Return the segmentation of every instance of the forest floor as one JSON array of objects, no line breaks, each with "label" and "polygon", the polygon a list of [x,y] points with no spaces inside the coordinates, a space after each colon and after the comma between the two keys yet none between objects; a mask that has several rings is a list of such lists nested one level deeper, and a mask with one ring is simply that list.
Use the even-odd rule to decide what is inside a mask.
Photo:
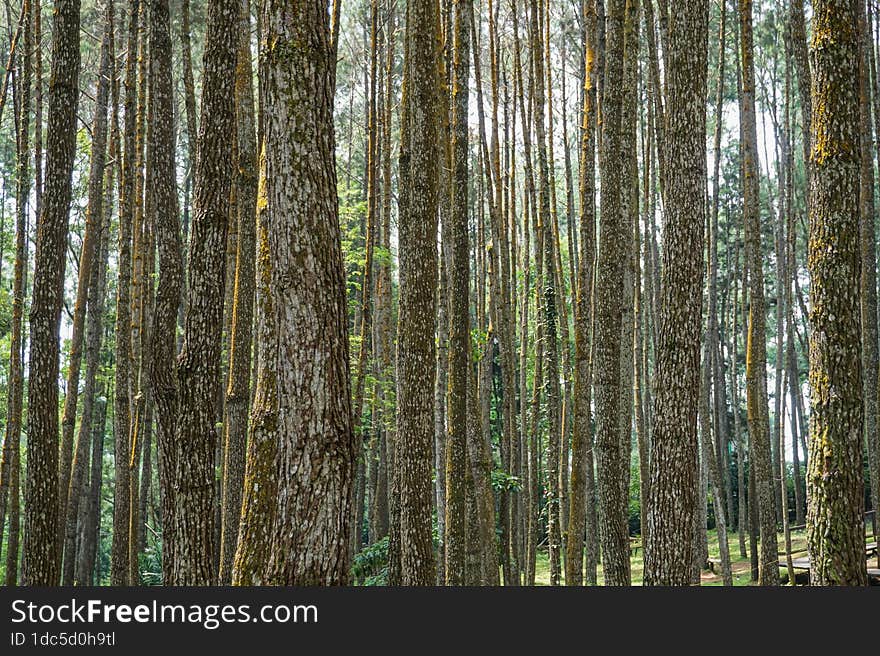
[{"label": "forest floor", "polygon": [[[743,557],[740,551],[737,533],[733,532],[729,536],[733,582],[733,586],[742,586],[757,585],[751,579],[751,568],[748,556]],[[704,569],[701,573],[701,586],[719,586],[723,585],[720,567],[720,559],[717,534],[715,530],[709,530],[708,535],[709,560],[715,562],[715,572]],[[640,539],[637,548],[631,555],[631,573],[633,585],[642,585],[643,579],[644,555]],[[549,585],[550,578],[549,563],[546,551],[541,551],[537,554],[536,571],[536,585]],[[794,558],[806,557],[807,541],[805,529],[791,531],[791,551]],[[777,535],[780,561],[785,561],[785,543],[784,536],[781,532]],[[787,581],[787,572],[783,567],[780,573],[784,583]],[[599,585],[603,582],[602,568],[600,564],[598,575]],[[745,536],[746,555],[748,553],[748,535]]]}]

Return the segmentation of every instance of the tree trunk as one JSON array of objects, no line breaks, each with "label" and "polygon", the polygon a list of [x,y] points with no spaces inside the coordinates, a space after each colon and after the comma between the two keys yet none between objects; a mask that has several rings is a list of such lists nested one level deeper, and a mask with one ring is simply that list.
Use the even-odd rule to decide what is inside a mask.
[{"label": "tree trunk", "polygon": [[708,2],[689,1],[670,31],[666,134],[676,135],[665,144],[667,164],[678,173],[667,178],[665,205],[664,257],[656,357],[648,529],[649,542],[646,546],[645,583],[652,585],[687,585],[691,583],[692,533],[687,527],[693,525],[695,515],[698,451],[696,416],[699,394],[701,311],[703,272],[703,250],[692,246],[703,242],[705,221],[704,201],[706,168],[704,139],[706,119],[706,48],[708,25]]},{"label": "tree trunk", "polygon": [[600,475],[598,488],[600,507],[599,517],[603,567],[606,585],[618,586],[630,584],[628,531],[625,522],[627,501],[620,483],[622,460],[619,416],[621,395],[620,364],[623,291],[623,263],[628,249],[624,246],[630,235],[621,232],[624,224],[622,191],[626,186],[623,146],[622,110],[625,49],[624,24],[626,4],[625,0],[610,0],[606,18],[607,41],[602,102],[603,119],[599,161],[602,186],[606,193],[601,194],[601,219],[595,299],[596,444],[598,452],[597,464]]},{"label": "tree trunk", "polygon": [[812,89],[813,116],[812,127],[809,268],[811,277],[810,358],[811,409],[807,531],[810,557],[810,580],[812,585],[867,585],[863,527],[864,495],[862,449],[863,422],[859,306],[860,272],[859,222],[860,155],[859,118],[859,21],[856,3],[843,0],[815,0],[811,57],[814,74]]},{"label": "tree trunk", "polygon": [[[90,465],[90,443],[93,438],[94,408],[104,329],[103,320],[107,286],[107,273],[112,212],[112,197],[114,189],[114,166],[106,168],[103,192],[108,200],[103,209],[102,227],[99,233],[98,255],[89,288],[88,309],[88,321],[86,331],[86,370],[83,394],[82,413],[73,464],[69,498],[66,505],[67,515],[65,553],[63,577],[64,585],[88,585],[88,580],[78,579],[74,576],[77,562],[76,545],[78,523],[86,516],[81,510],[81,506],[89,504],[88,495],[90,488],[87,477]],[[109,148],[108,156],[113,160],[117,157],[118,129],[114,129]],[[103,445],[103,422],[101,426],[102,433],[101,440]],[[84,531],[79,531],[80,535],[90,535]]]},{"label": "tree trunk", "polygon": [[151,346],[150,381],[155,402],[158,423],[159,477],[162,501],[163,553],[163,581],[169,584],[176,580],[175,569],[178,557],[177,552],[174,487],[176,459],[177,393],[175,377],[176,333],[178,306],[181,297],[182,277],[181,241],[178,217],[178,203],[174,172],[173,100],[171,70],[171,48],[168,0],[151,0],[149,16],[150,86],[152,100],[151,125],[148,148],[147,166],[151,180],[149,187],[155,212],[159,271],[155,298],[154,335]]},{"label": "tree trunk", "polygon": [[241,0],[239,20],[239,35],[235,81],[237,167],[235,176],[236,204],[238,231],[232,330],[230,341],[230,367],[225,406],[226,418],[224,423],[226,430],[223,469],[223,497],[219,584],[231,583],[233,560],[237,546],[245,469],[245,454],[248,431],[247,421],[250,402],[250,379],[252,354],[255,275],[256,213],[258,171],[250,42],[249,1]]},{"label": "tree trunk", "polygon": [[99,585],[101,582],[99,573],[96,569],[96,557],[99,540],[101,509],[101,496],[103,469],[103,453],[107,400],[103,395],[103,385],[96,401],[92,425],[88,428],[92,434],[91,468],[88,490],[88,498],[81,527],[81,540],[75,579],[79,585]]},{"label": "tree trunk", "polygon": [[217,579],[214,564],[214,538],[216,403],[219,393],[221,344],[226,266],[225,249],[228,228],[231,169],[223,164],[231,159],[229,135],[235,126],[234,87],[238,42],[232,37],[239,25],[240,0],[216,0],[209,3],[205,51],[201,130],[199,134],[194,196],[194,212],[189,245],[189,272],[182,348],[177,361],[178,416],[175,436],[173,477],[174,511],[172,585],[210,585]]},{"label": "tree trunk", "polygon": [[864,7],[860,11],[861,36],[859,58],[860,153],[861,157],[860,186],[861,311],[864,423],[864,432],[867,449],[869,478],[875,532],[877,525],[877,509],[880,502],[880,438],[877,433],[878,411],[878,375],[880,368],[878,357],[878,333],[876,256],[873,151],[873,132],[871,118],[871,91],[869,59],[873,54],[873,46]]},{"label": "tree trunk", "polygon": [[[467,420],[471,344],[469,307],[470,251],[468,228],[469,187],[468,148],[468,97],[470,22],[472,8],[470,0],[457,0],[454,4],[452,114],[452,189],[449,295],[449,349],[448,420],[445,467],[446,491],[446,519],[447,541],[446,582],[453,585],[463,583],[462,576],[464,568],[464,528],[466,492],[468,419]],[[490,527],[480,524],[481,542],[490,535],[494,544],[494,503]],[[461,545],[454,544],[454,540],[463,540]]]},{"label": "tree trunk", "polygon": [[[31,7],[30,0],[25,0],[22,5],[22,15],[24,22],[23,52],[20,59],[23,74],[20,82],[16,81],[22,90],[18,116],[16,212],[16,241],[12,293],[12,308],[10,346],[8,371],[6,427],[0,464],[0,535],[1,539],[8,507],[10,523],[8,547],[10,551],[7,560],[13,567],[7,569],[7,580],[11,579],[11,585],[15,585],[15,566],[18,556],[19,498],[20,460],[20,442],[22,427],[22,407],[24,384],[23,349],[23,325],[25,282],[28,255],[27,240],[28,197],[30,189],[29,138],[31,83],[31,53],[33,46]],[[11,541],[14,533],[16,542]]]},{"label": "tree trunk", "polygon": [[269,213],[268,208],[267,151],[264,143],[260,157],[260,180],[257,199],[257,228],[256,329],[255,338],[257,369],[245,468],[244,486],[238,542],[233,563],[232,585],[267,585],[266,565],[271,555],[271,540],[276,508],[278,474],[275,468],[277,449],[279,411],[277,381],[273,360],[279,348],[277,324],[274,311],[271,262],[268,258],[270,251]]},{"label": "tree trunk", "polygon": [[761,547],[759,584],[764,585],[776,585],[779,581],[777,554],[776,521],[769,421],[766,367],[766,312],[761,243],[759,177],[755,107],[755,78],[752,24],[752,0],[739,0],[742,69],[741,122],[743,129],[742,153],[743,161],[743,207],[746,232],[746,257],[749,269],[749,316],[746,366],[748,419],[751,463],[755,469],[755,483],[760,524]]},{"label": "tree trunk", "polygon": [[[103,274],[93,274],[96,254],[100,256],[104,225],[105,165],[107,157],[107,115],[111,78],[111,57],[113,53],[113,3],[108,1],[105,16],[105,27],[101,46],[92,137],[85,230],[79,264],[76,302],[74,307],[69,366],[66,381],[66,393],[62,421],[59,502],[61,512],[59,549],[63,549],[62,585],[71,585],[74,573],[77,509],[85,462],[88,457],[89,430],[84,431],[85,443],[74,452],[74,435],[87,306],[97,303],[97,297],[90,297],[92,283],[97,283]],[[90,402],[84,398],[83,405]]]},{"label": "tree trunk", "polygon": [[544,90],[545,84],[542,41],[538,18],[538,1],[532,0],[530,41],[532,61],[534,68],[534,116],[537,145],[539,182],[538,187],[538,228],[542,233],[544,274],[543,300],[545,389],[547,429],[545,489],[550,570],[550,585],[561,584],[561,543],[559,479],[561,427],[557,325],[555,249],[550,199],[550,181],[544,111]]},{"label": "tree trunk", "polygon": [[395,458],[400,499],[400,580],[391,583],[406,585],[432,585],[435,579],[435,566],[431,530],[431,470],[433,463],[433,404],[432,393],[436,362],[434,336],[436,308],[437,255],[436,248],[438,184],[437,112],[438,104],[437,54],[438,10],[435,2],[407,4],[406,49],[404,68],[404,85],[408,88],[401,119],[406,124],[406,139],[401,146],[401,180],[408,188],[400,203],[399,234],[400,290],[397,356],[397,448],[406,458]]},{"label": "tree trunk", "polygon": [[595,255],[596,230],[595,201],[595,140],[597,105],[595,85],[596,15],[594,2],[585,2],[585,24],[584,55],[586,64],[583,92],[582,121],[583,127],[580,146],[580,252],[578,256],[577,284],[575,310],[574,422],[571,447],[572,459],[569,500],[569,515],[565,578],[567,586],[578,586],[583,582],[584,538],[587,522],[587,483],[593,469],[591,416],[592,378],[591,368],[593,296],[593,266]]},{"label": "tree trunk", "polygon": [[76,122],[80,60],[79,40],[80,0],[57,0],[53,19],[52,70],[49,89],[46,165],[47,181],[44,194],[44,203],[38,219],[32,303],[30,313],[30,369],[28,391],[27,473],[25,501],[24,547],[26,567],[22,580],[29,585],[57,585],[60,572],[58,541],[59,527],[58,414],[59,325],[62,302],[71,198],[71,180],[75,150]]},{"label": "tree trunk", "polygon": [[[261,280],[267,279],[271,296],[267,299],[277,318],[274,339],[267,340],[277,351],[261,352],[259,379],[277,392],[274,422],[278,440],[274,471],[297,473],[278,478],[277,509],[272,529],[266,581],[278,585],[339,585],[348,582],[350,559],[349,549],[357,441],[353,433],[344,282],[338,216],[332,116],[334,67],[326,8],[322,2],[311,2],[291,8],[278,0],[266,0],[261,7],[264,46],[271,44],[270,54],[261,61],[261,104],[265,113],[265,176],[263,180],[267,235],[262,236],[258,270]],[[294,278],[290,272],[302,266],[302,275]]]}]

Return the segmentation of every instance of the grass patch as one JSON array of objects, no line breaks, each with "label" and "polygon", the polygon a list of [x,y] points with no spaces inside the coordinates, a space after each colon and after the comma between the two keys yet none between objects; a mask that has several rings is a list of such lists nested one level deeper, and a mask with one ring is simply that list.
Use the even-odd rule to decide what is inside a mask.
[{"label": "grass patch", "polygon": [[[742,556],[739,547],[738,534],[732,531],[728,536],[730,548],[732,573],[734,586],[744,586],[757,585],[756,581],[751,581],[751,568],[748,553],[748,536],[746,536],[746,557]],[[535,585],[549,586],[550,576],[548,554],[545,550],[537,552]],[[644,552],[641,546],[630,558],[632,585],[637,586],[643,584],[644,566]],[[807,544],[806,532],[802,529],[791,533],[792,550],[793,558],[806,556]],[[701,574],[701,586],[723,586],[719,564],[716,568],[718,574],[704,569]],[[718,537],[716,530],[709,530],[708,535],[708,550],[710,559],[720,560]],[[779,533],[777,537],[780,553],[779,559],[785,561],[785,543],[783,534]],[[604,584],[601,563],[598,569],[598,584]],[[783,567],[780,574],[785,578],[788,574]],[[562,577],[564,583],[564,570]]]}]

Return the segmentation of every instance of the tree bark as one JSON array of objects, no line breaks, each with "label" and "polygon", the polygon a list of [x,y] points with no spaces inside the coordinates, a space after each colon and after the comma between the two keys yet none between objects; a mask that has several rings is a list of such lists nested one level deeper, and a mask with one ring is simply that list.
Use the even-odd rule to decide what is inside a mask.
[{"label": "tree bark", "polygon": [[163,581],[169,584],[176,579],[175,572],[177,539],[174,534],[176,530],[174,488],[176,459],[175,438],[177,422],[177,393],[175,377],[176,333],[178,306],[181,297],[182,277],[181,241],[178,217],[178,202],[175,180],[170,26],[168,0],[150,0],[149,22],[150,86],[152,106],[147,165],[151,181],[149,188],[155,213],[159,271],[155,298],[154,335],[151,346],[150,378],[158,422],[159,477],[162,501],[163,550]]},{"label": "tree bark", "polygon": [[439,16],[437,4],[433,1],[407,4],[406,47],[403,82],[407,89],[402,114],[407,133],[400,152],[401,180],[408,188],[400,204],[399,233],[400,289],[397,355],[397,452],[407,456],[394,458],[399,495],[400,579],[390,583],[406,585],[432,585],[436,577],[431,529],[433,444],[433,402],[432,393],[436,362],[434,335],[436,307],[437,251],[438,153],[437,142],[438,114],[437,45]]},{"label": "tree bark", "polygon": [[[282,585],[337,585],[348,583],[356,441],[353,431],[348,359],[349,355],[345,292],[337,203],[332,106],[335,59],[330,45],[329,20],[324,3],[312,1],[291,8],[279,0],[265,0],[261,9],[265,52],[261,65],[261,103],[265,112],[265,190],[267,239],[260,245],[259,276],[268,278],[276,322],[276,354],[261,353],[259,377],[276,387],[278,445],[274,468],[278,474],[277,509],[271,535],[271,556],[267,565],[267,582]],[[290,274],[299,268],[301,275],[295,278]]]},{"label": "tree bark", "polygon": [[652,444],[650,459],[651,476],[645,570],[645,583],[649,585],[690,585],[693,549],[692,527],[696,511],[698,444],[696,430],[697,411],[700,389],[700,334],[702,326],[702,289],[704,269],[702,248],[693,248],[704,241],[706,160],[705,154],[707,37],[708,33],[708,1],[694,0],[685,4],[670,29],[668,56],[666,134],[675,136],[665,144],[666,162],[677,173],[668,177],[666,184],[663,276],[658,320],[659,324],[656,357]]},{"label": "tree bark", "polygon": [[810,557],[810,580],[812,585],[867,585],[862,515],[864,510],[862,446],[863,424],[859,305],[860,274],[859,219],[860,155],[859,118],[859,23],[856,3],[845,0],[815,0],[811,60],[814,74],[811,93],[814,110],[812,124],[809,267],[811,277],[810,346],[811,421],[809,446],[807,535]]},{"label": "tree bark", "polygon": [[215,414],[220,382],[221,339],[226,268],[225,247],[228,229],[231,170],[226,164],[232,155],[228,136],[235,126],[234,87],[238,44],[234,36],[239,25],[240,0],[216,0],[209,3],[205,51],[201,130],[199,134],[194,196],[194,212],[189,245],[189,278],[187,289],[183,342],[177,361],[178,414],[174,446],[174,558],[171,582],[175,585],[211,585],[216,579],[214,561],[215,447],[216,443]]},{"label": "tree bark", "polygon": [[[65,543],[65,560],[63,564],[63,585],[88,585],[90,570],[83,572],[84,578],[76,577],[77,555],[77,535],[90,535],[89,529],[78,530],[78,523],[83,522],[88,515],[82,508],[88,506],[90,486],[87,478],[91,461],[90,445],[94,435],[94,411],[98,383],[97,378],[101,364],[100,359],[104,329],[103,321],[107,284],[107,274],[114,185],[114,166],[110,165],[104,173],[104,183],[102,192],[107,200],[103,208],[102,225],[98,235],[99,240],[96,266],[93,270],[89,291],[85,351],[86,368],[81,417],[72,469],[69,497],[65,506],[67,513]],[[108,156],[111,160],[116,160],[118,129],[111,135]],[[79,550],[83,552],[84,546],[80,540]],[[103,445],[103,422],[101,441]],[[109,45],[112,52],[112,37]]]},{"label": "tree bark", "polygon": [[743,206],[746,235],[746,254],[749,270],[749,316],[746,366],[748,419],[751,463],[754,467],[757,498],[752,500],[758,505],[761,549],[759,584],[764,585],[777,585],[779,581],[777,554],[775,497],[772,466],[766,367],[766,312],[761,244],[759,175],[755,105],[755,77],[752,23],[752,0],[739,0],[741,54],[742,60],[742,90],[740,111],[743,130],[742,152],[743,162]]},{"label": "tree bark", "polygon": [[[449,296],[449,341],[448,426],[447,430],[445,472],[447,497],[446,504],[447,548],[446,581],[450,585],[463,584],[464,556],[464,529],[467,464],[467,418],[471,343],[469,295],[470,271],[470,250],[468,228],[469,189],[468,144],[468,89],[470,45],[470,20],[472,8],[470,0],[457,0],[454,4],[452,114],[452,191]],[[480,524],[481,542],[488,538],[494,543],[494,511],[490,527]],[[455,527],[454,538],[462,541],[459,552],[449,548],[450,527]]]},{"label": "tree bark", "polygon": [[578,586],[583,582],[584,542],[588,511],[587,506],[588,480],[592,474],[593,464],[592,411],[592,372],[591,368],[593,295],[593,267],[596,245],[595,172],[595,146],[597,123],[597,102],[595,85],[596,67],[596,17],[595,4],[589,1],[584,4],[584,56],[586,64],[582,98],[579,189],[581,201],[579,231],[580,235],[575,310],[574,422],[571,447],[572,459],[569,500],[569,521],[567,529],[567,537],[565,580],[568,586]]},{"label": "tree bark", "polygon": [[241,512],[250,401],[250,382],[252,353],[256,239],[256,211],[258,178],[250,38],[249,1],[241,0],[235,85],[237,166],[234,178],[238,231],[232,323],[232,333],[230,339],[230,367],[225,406],[226,418],[224,424],[226,429],[223,468],[223,497],[219,583],[226,584],[231,583],[233,561],[237,545]]},{"label": "tree bark", "polygon": [[101,46],[92,134],[85,230],[80,254],[76,300],[74,308],[69,364],[65,387],[67,391],[61,423],[61,440],[59,498],[60,517],[59,550],[63,549],[62,584],[71,586],[74,572],[77,507],[82,479],[84,461],[88,456],[89,432],[85,431],[85,445],[74,454],[74,435],[87,308],[87,303],[95,304],[96,298],[89,301],[91,284],[100,278],[92,273],[103,240],[105,163],[107,158],[108,108],[111,80],[110,76],[113,47],[113,2],[108,2],[105,12],[105,26]]},{"label": "tree bark", "polygon": [[58,584],[60,572],[58,541],[59,529],[58,412],[59,331],[71,197],[71,180],[75,150],[76,122],[80,60],[79,40],[80,0],[57,0],[53,19],[52,56],[52,72],[49,87],[44,203],[38,219],[32,303],[30,313],[30,369],[28,390],[27,477],[26,482],[24,544],[26,568],[22,580],[29,585],[45,586]]}]

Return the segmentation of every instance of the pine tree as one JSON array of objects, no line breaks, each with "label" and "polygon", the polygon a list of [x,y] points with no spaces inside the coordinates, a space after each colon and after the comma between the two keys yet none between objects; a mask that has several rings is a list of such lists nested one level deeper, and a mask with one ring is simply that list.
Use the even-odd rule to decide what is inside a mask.
[{"label": "pine tree", "polygon": [[815,0],[811,60],[814,75],[811,88],[812,114],[809,264],[811,278],[810,347],[811,418],[809,448],[807,533],[810,558],[810,580],[812,585],[863,585],[867,584],[863,531],[864,491],[862,453],[863,414],[860,346],[861,332],[859,308],[860,283],[859,210],[860,165],[859,88],[860,35],[856,3],[845,0]]},{"label": "pine tree", "polygon": [[652,585],[687,585],[691,584],[692,532],[680,528],[692,525],[696,511],[695,498],[698,456],[697,409],[700,396],[700,352],[702,321],[703,250],[692,245],[703,243],[706,217],[704,204],[706,177],[705,134],[706,122],[708,1],[694,0],[685,3],[670,29],[666,94],[666,165],[677,173],[668,177],[664,193],[665,215],[663,276],[659,309],[654,391],[653,428],[650,458],[650,496],[648,502],[648,540],[646,544],[645,583]]},{"label": "pine tree", "polygon": [[41,211],[38,217],[33,293],[30,315],[30,370],[28,390],[27,473],[25,504],[24,548],[26,556],[22,580],[29,585],[57,585],[60,573],[58,541],[59,531],[58,411],[59,329],[63,292],[76,129],[76,120],[79,92],[80,51],[79,46],[80,0],[57,0],[53,19],[52,42],[52,69],[48,93],[48,113],[46,155],[46,182]]}]

